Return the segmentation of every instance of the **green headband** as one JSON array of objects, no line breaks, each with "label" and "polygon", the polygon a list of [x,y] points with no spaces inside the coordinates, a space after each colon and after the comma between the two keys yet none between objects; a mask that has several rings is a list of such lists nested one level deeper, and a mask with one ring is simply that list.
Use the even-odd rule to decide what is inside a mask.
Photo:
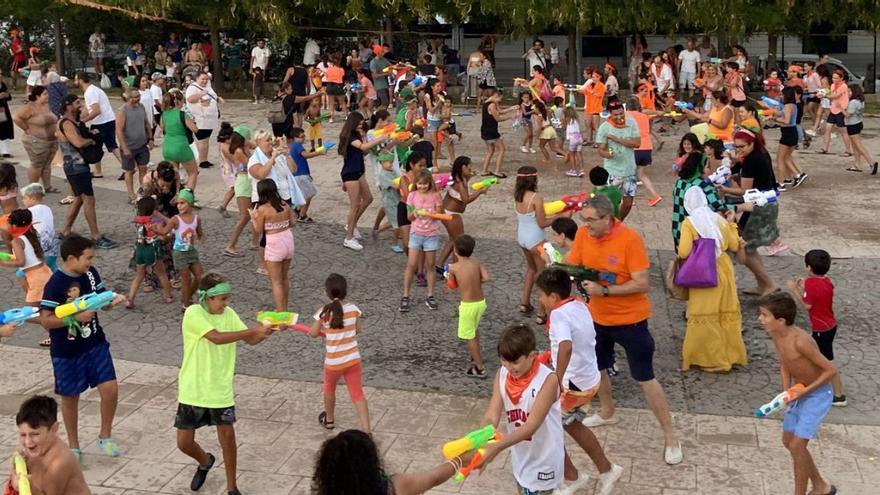
[{"label": "green headband", "polygon": [[392,153],[381,153],[383,154],[379,154],[377,158],[379,162],[383,162],[392,161],[394,160],[394,154]]},{"label": "green headband", "polygon": [[251,137],[251,130],[248,126],[241,124],[243,125],[238,125],[233,128],[233,131],[237,133],[248,141]]},{"label": "green headband", "polygon": [[182,200],[192,205],[196,202],[194,194],[191,190],[185,188],[178,191],[178,199]]},{"label": "green headband", "polygon": [[199,302],[203,304],[207,298],[221,295],[225,295],[231,293],[231,285],[227,282],[222,282],[206,290],[201,290],[200,288],[197,292],[199,298]]}]

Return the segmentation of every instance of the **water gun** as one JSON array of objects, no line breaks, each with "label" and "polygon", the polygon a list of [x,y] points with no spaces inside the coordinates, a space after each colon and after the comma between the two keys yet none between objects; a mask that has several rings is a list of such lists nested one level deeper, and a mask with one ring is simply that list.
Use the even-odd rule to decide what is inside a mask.
[{"label": "water gun", "polygon": [[[456,473],[454,477],[455,481],[460,483],[464,481],[474,469],[482,463],[485,453],[485,449],[479,448],[475,454],[472,458],[470,463],[466,466],[462,466]],[[493,439],[490,443],[495,441]]]},{"label": "water gun", "polygon": [[16,259],[15,255],[12,253],[0,252],[0,261],[5,261],[3,262],[11,261],[15,261]]},{"label": "water gun", "polygon": [[553,263],[551,267],[561,269],[567,272],[572,279],[577,282],[589,281],[598,282],[605,282],[611,285],[616,285],[617,281],[615,273],[605,272],[577,265],[573,265],[562,263]]},{"label": "water gun", "polygon": [[663,114],[664,117],[673,117],[671,118],[677,117],[684,116],[684,114],[676,111],[672,111]]},{"label": "water gun", "polygon": [[750,189],[745,191],[743,198],[744,202],[752,203],[759,207],[765,206],[766,204],[776,202],[777,200],[777,191],[761,191],[757,189]]},{"label": "water gun", "polygon": [[584,85],[572,84],[564,84],[563,86],[566,90],[575,92],[579,92],[583,90],[585,86],[585,83]]},{"label": "water gun", "polygon": [[403,63],[397,63],[399,64],[392,65],[387,67],[382,70],[383,73],[387,73],[391,71],[391,70],[400,69],[413,69],[417,68],[409,64]]},{"label": "water gun", "polygon": [[352,83],[349,88],[351,92],[360,92],[362,89],[362,87],[360,83]]},{"label": "water gun", "polygon": [[535,88],[529,85],[527,80],[522,78],[514,78],[514,83],[517,85],[527,87],[530,91],[534,99],[540,99],[540,95]]},{"label": "water gun", "polygon": [[412,87],[416,87],[421,85],[427,82],[427,79],[424,77],[416,75],[409,83]]},{"label": "water gun", "polygon": [[443,456],[448,460],[458,457],[469,451],[482,448],[484,445],[493,440],[500,440],[501,436],[500,433],[496,432],[494,426],[490,424],[480,429],[475,430],[460,438],[445,443],[442,449]]},{"label": "water gun", "polygon": [[413,126],[420,127],[425,127],[425,120],[420,118],[421,119],[415,119],[412,124]]},{"label": "water gun", "polygon": [[783,103],[775,99],[766,96],[762,96],[758,102],[758,103],[767,108],[771,108],[776,110],[780,110],[784,107]]},{"label": "water gun", "polygon": [[24,67],[19,69],[19,73],[23,76],[27,77],[30,73],[30,68],[28,67]]},{"label": "water gun", "polygon": [[392,133],[398,130],[398,127],[396,123],[392,123],[380,128],[373,130],[373,133],[376,137]]},{"label": "water gun", "polygon": [[473,190],[477,191],[480,190],[487,189],[494,185],[498,183],[498,177],[489,177],[491,178],[484,179],[480,181],[475,183],[471,186]]},{"label": "water gun", "polygon": [[[18,495],[31,495],[32,491],[29,482],[27,467],[25,459],[22,455],[15,455],[14,462],[15,472],[18,477]],[[10,488],[7,492],[11,492],[11,488],[12,487],[7,487]]]},{"label": "water gun", "polygon": [[337,144],[333,142],[325,142],[323,145],[318,147],[315,151],[319,153],[325,153],[331,149]]},{"label": "water gun", "polygon": [[549,242],[545,242],[539,245],[536,249],[538,253],[542,255],[546,253],[552,265],[553,264],[561,264],[564,259],[562,254]]},{"label": "water gun", "polygon": [[588,197],[587,193],[581,193],[577,195],[569,195],[564,197],[560,200],[544,203],[544,209],[545,215],[555,215],[570,211],[579,211]]},{"label": "water gun", "polygon": [[414,211],[416,215],[422,217],[426,217],[435,219],[443,221],[451,221],[453,216],[451,214],[447,214],[432,212],[428,210],[422,209],[418,209]]},{"label": "water gun", "polygon": [[721,64],[725,61],[723,59],[715,57],[713,57],[709,59],[709,62],[712,64]]},{"label": "water gun", "polygon": [[773,400],[755,409],[755,416],[759,418],[765,417],[781,409],[792,401],[798,398],[803,392],[806,387],[802,384],[798,383],[777,395]]},{"label": "water gun", "polygon": [[434,174],[433,177],[435,183],[439,189],[443,189],[447,188],[452,181],[451,174],[447,173],[440,174]]},{"label": "water gun", "polygon": [[404,131],[395,131],[390,134],[390,138],[394,140],[406,141],[412,138],[413,134],[412,132],[403,130]]},{"label": "water gun", "polygon": [[327,121],[331,118],[329,112],[322,112],[318,117],[314,119],[317,123],[322,123]]},{"label": "water gun", "polygon": [[716,171],[709,175],[708,179],[710,183],[717,184],[723,184],[727,181],[727,177],[731,174],[731,169],[727,166],[720,166]]},{"label": "water gun", "polygon": [[256,319],[261,325],[272,327],[285,325],[291,329],[308,334],[311,330],[311,328],[303,324],[298,324],[298,314],[294,312],[284,312],[262,311],[257,313]]},{"label": "water gun", "polygon": [[26,306],[24,307],[10,309],[0,313],[0,325],[12,324],[21,325],[27,320],[35,317],[39,315],[39,308],[31,306]]},{"label": "water gun", "polygon": [[63,319],[78,313],[85,311],[96,311],[101,309],[110,304],[118,294],[110,290],[99,293],[95,292],[78,297],[71,302],[59,306],[55,308],[55,316],[60,319]]},{"label": "water gun", "polygon": [[691,103],[683,101],[675,101],[674,106],[680,109],[685,110],[689,110],[693,111],[695,106]]}]

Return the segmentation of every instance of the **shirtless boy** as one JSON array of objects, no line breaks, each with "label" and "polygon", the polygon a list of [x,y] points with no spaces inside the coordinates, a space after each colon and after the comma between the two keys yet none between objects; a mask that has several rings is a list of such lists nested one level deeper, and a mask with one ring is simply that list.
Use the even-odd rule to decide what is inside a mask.
[{"label": "shirtless boy", "polygon": [[487,375],[481,354],[477,329],[487,306],[483,292],[482,285],[489,280],[489,275],[486,269],[480,261],[471,257],[475,246],[475,241],[471,236],[464,234],[454,240],[454,249],[457,262],[450,264],[448,269],[447,284],[450,288],[459,290],[461,298],[459,309],[458,337],[466,342],[473,363],[466,372],[466,376],[485,379]]}]

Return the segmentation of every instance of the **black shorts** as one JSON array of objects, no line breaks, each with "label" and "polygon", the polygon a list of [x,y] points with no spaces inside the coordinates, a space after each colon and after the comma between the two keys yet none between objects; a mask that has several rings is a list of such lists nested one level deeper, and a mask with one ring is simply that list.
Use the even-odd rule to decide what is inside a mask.
[{"label": "black shorts", "polygon": [[71,175],[66,176],[68,182],[72,190],[74,196],[85,196],[94,197],[94,192],[91,175],[88,172],[83,174]]},{"label": "black shorts", "polygon": [[483,90],[493,90],[497,87],[488,85],[486,81],[484,80],[478,84],[478,87]]},{"label": "black shorts", "polygon": [[384,88],[380,89],[375,89],[376,93],[381,106],[387,107],[390,102],[390,93],[388,88]]},{"label": "black shorts", "polygon": [[102,141],[107,150],[112,153],[118,147],[116,139],[116,122],[114,120],[101,124],[91,125],[89,129],[98,131]]},{"label": "black shorts", "polygon": [[798,145],[798,134],[797,127],[793,126],[787,127],[780,127],[781,135],[779,144],[791,147]]},{"label": "black shorts", "polygon": [[617,343],[624,348],[631,375],[636,381],[642,382],[649,381],[655,378],[653,367],[653,355],[655,348],[654,340],[648,328],[647,319],[634,324],[617,326],[605,326],[594,322],[596,333],[596,348],[597,362],[599,370],[610,369],[614,363],[614,347]]},{"label": "black shorts", "polygon": [[822,355],[831,362],[834,358],[833,347],[833,341],[836,336],[837,326],[836,326],[826,331],[818,332],[812,332],[812,336],[816,343]]},{"label": "black shorts", "polygon": [[851,125],[846,125],[847,135],[853,136],[854,135],[858,135],[862,132],[863,128],[863,124],[864,123],[860,122],[859,123]]},{"label": "black shorts", "polygon": [[397,206],[397,216],[398,226],[402,227],[410,225],[411,223],[408,217],[408,209],[406,203],[399,202]]},{"label": "black shorts", "polygon": [[326,94],[333,96],[344,96],[345,94],[344,85],[337,83],[327,83]]},{"label": "black shorts", "polygon": [[652,150],[634,150],[635,162],[637,166],[647,166],[652,164]]},{"label": "black shorts", "polygon": [[292,138],[292,132],[293,126],[289,121],[284,123],[276,124],[275,123],[271,124],[274,137],[284,137],[290,139]]},{"label": "black shorts", "polygon": [[195,140],[199,141],[207,139],[212,135],[213,131],[213,129],[200,129],[194,134]]},{"label": "black shorts", "polygon": [[350,182],[357,181],[365,174],[362,172],[356,172],[354,173],[343,173],[341,174],[341,178],[342,182]]},{"label": "black shorts", "polygon": [[174,428],[184,430],[194,430],[206,426],[231,425],[236,422],[235,407],[231,406],[227,408],[205,408],[179,403],[175,417],[174,424]]},{"label": "black shorts", "polygon": [[837,127],[846,127],[845,120],[843,113],[830,113],[826,119],[826,124],[833,124]]},{"label": "black shorts", "polygon": [[821,99],[817,97],[809,97],[808,99],[807,97],[806,103],[812,103],[819,104],[821,103]]},{"label": "black shorts", "polygon": [[730,104],[731,104],[732,107],[737,108],[742,107],[746,104],[746,100],[732,100]]}]

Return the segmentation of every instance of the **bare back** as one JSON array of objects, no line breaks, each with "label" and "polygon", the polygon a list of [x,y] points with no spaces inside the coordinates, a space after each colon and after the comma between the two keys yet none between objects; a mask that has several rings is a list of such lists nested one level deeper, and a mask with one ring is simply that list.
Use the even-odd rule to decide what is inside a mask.
[{"label": "bare back", "polygon": [[458,257],[458,261],[452,264],[449,269],[457,284],[461,297],[461,302],[477,302],[484,299],[482,284],[488,280],[488,274],[484,267],[477,259],[473,258]]}]

